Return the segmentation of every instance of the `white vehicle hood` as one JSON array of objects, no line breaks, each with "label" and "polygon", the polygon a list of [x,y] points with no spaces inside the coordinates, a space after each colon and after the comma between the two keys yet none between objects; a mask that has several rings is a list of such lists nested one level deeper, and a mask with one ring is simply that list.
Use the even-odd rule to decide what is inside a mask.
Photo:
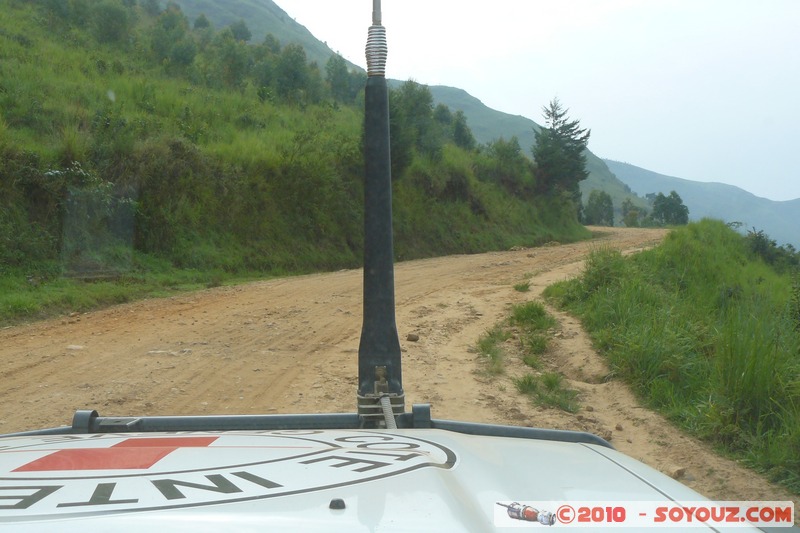
[{"label": "white vehicle hood", "polygon": [[190,531],[194,533],[228,531],[494,531],[497,502],[524,501],[696,501],[706,499],[681,484],[620,453],[598,445],[502,437],[474,436],[436,429],[365,430],[346,429],[65,435],[8,437],[0,439],[0,530],[27,531]]}]

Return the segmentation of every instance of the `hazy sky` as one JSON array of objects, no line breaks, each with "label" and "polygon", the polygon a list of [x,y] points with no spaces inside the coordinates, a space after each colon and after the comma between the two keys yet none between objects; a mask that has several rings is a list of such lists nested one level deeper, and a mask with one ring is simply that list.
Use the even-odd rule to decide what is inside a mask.
[{"label": "hazy sky", "polygon": [[[387,30],[389,50],[387,77],[462,88],[496,110],[525,116],[543,125],[542,107],[557,96],[572,116],[593,131],[588,147],[600,157],[624,161],[659,173],[692,180],[724,182],[773,200],[800,199],[800,0],[382,0],[383,24]],[[372,0],[275,0],[291,16],[351,62],[365,67],[364,48],[372,13]]]}]

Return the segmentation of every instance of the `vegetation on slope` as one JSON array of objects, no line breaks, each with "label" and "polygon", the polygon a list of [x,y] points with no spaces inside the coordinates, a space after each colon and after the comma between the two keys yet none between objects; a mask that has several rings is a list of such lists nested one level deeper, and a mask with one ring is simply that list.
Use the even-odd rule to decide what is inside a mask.
[{"label": "vegetation on slope", "polygon": [[[98,303],[118,301],[147,289],[190,283],[214,284],[231,275],[286,273],[357,266],[361,259],[363,184],[362,126],[364,74],[349,70],[338,55],[323,66],[308,61],[300,45],[282,45],[269,34],[262,43],[248,44],[251,34],[244,21],[216,30],[204,16],[189,20],[174,3],[164,9],[154,0],[10,0],[0,16],[0,275],[25,294],[24,302],[2,304],[1,316],[67,311],[93,305],[78,298],[94,291],[75,279],[118,279],[138,289],[115,297],[102,290]],[[477,146],[462,114],[433,104],[429,89],[409,81],[391,94],[396,250],[400,259],[585,238],[589,233],[577,223],[570,200],[558,194],[533,193],[537,175],[530,161],[502,143]]]},{"label": "vegetation on slope", "polygon": [[625,259],[616,251],[599,250],[590,257],[581,277],[549,287],[545,294],[581,317],[600,350],[607,354],[614,372],[631,383],[648,404],[659,409],[687,429],[738,456],[800,493],[800,282],[800,255],[789,249],[778,247],[763,234],[752,233],[745,238],[721,222],[705,220],[673,231],[659,247]]}]

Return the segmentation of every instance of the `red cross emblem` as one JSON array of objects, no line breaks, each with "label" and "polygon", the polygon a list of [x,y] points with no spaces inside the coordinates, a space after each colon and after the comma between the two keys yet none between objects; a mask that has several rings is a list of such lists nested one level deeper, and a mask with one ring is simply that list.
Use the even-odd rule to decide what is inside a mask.
[{"label": "red cross emblem", "polygon": [[59,450],[14,469],[14,472],[63,471],[76,470],[108,470],[147,469],[174,451],[180,448],[207,447],[219,437],[167,437],[165,438],[129,438],[108,448],[82,448]]}]

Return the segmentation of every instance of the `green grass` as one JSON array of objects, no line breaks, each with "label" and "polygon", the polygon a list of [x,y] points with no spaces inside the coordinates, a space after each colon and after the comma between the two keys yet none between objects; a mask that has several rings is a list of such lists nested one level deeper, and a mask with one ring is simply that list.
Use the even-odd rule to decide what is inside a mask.
[{"label": "green grass", "polygon": [[542,303],[535,301],[531,301],[523,304],[515,305],[512,309],[510,320],[511,324],[519,327],[527,332],[542,332],[554,327],[556,323],[555,319],[547,313]]},{"label": "green grass", "polygon": [[705,220],[672,232],[660,247],[626,258],[611,250],[598,250],[591,255],[581,277],[546,288],[546,296],[579,316],[598,347],[608,358],[613,372],[627,380],[648,405],[658,409],[687,430],[740,457],[755,468],[800,493],[800,320],[792,314],[793,275],[777,272],[752,252],[746,239],[720,222]]},{"label": "green grass", "polygon": [[477,351],[479,355],[485,358],[487,372],[492,375],[497,375],[504,372],[504,363],[505,353],[502,348],[501,344],[510,338],[511,333],[498,326],[496,326],[488,331],[478,340],[477,347]]},{"label": "green grass", "polygon": [[516,326],[520,331],[520,339],[524,350],[523,361],[532,368],[539,368],[538,356],[546,352],[549,343],[548,330],[556,326],[556,321],[545,309],[542,303],[535,301],[513,306],[509,321],[511,325]]},{"label": "green grass", "polygon": [[[519,355],[525,365],[539,371],[545,366],[540,357],[548,348],[548,331],[557,325],[556,321],[546,310],[541,302],[532,301],[513,306],[508,318],[485,333],[478,341],[477,350],[484,358],[486,372],[491,375],[497,375],[505,372],[505,361],[508,355],[501,345],[517,334],[519,340]],[[514,383],[521,393],[530,395],[537,404],[562,409],[569,412],[576,412],[578,408],[576,392],[564,386],[562,374],[556,372],[546,372],[536,375],[528,373],[521,378],[515,378]]]},{"label": "green grass", "polygon": [[[147,14],[141,2],[124,2],[132,12],[130,35],[117,42],[99,42],[92,20],[75,11],[84,3],[11,1],[0,14],[0,279],[9,280],[0,300],[0,320],[9,323],[157,295],[162,288],[217,285],[231,279],[351,268],[360,265],[363,248],[363,97],[336,102],[318,67],[305,64],[310,86],[291,97],[259,98],[255,82],[257,61],[278,61],[263,49],[225,42],[187,26],[185,36],[199,46],[194,62],[185,69],[175,68],[154,55],[155,30],[170,17]],[[571,242],[591,237],[574,217],[574,207],[562,198],[520,198],[479,173],[493,158],[485,153],[458,148],[437,128],[443,144],[440,157],[429,157],[412,147],[407,169],[393,176],[394,246],[397,260],[532,246],[550,241]],[[223,54],[239,50],[249,69],[236,84],[222,78]],[[124,273],[118,279],[87,283],[58,277],[87,268]],[[126,246],[136,265],[120,265],[119,248]],[[35,290],[23,282],[30,275],[47,280]],[[89,16],[106,3],[89,2]],[[520,178],[531,178],[529,166]]]},{"label": "green grass", "polygon": [[[135,14],[129,36],[115,43],[97,41],[88,17],[59,15],[85,5],[92,13],[107,2],[85,2],[9,0],[0,11],[0,291],[0,325],[13,324],[260,277],[353,267],[360,265],[363,248],[363,95],[346,102],[334,101],[324,79],[324,61],[298,68],[311,81],[290,98],[259,98],[254,66],[271,56],[262,49],[222,41],[187,28],[186,36],[198,45],[197,61],[183,70],[153,54],[154,29],[171,19],[144,14],[144,2],[124,2]],[[562,197],[522,197],[481,176],[479,163],[493,164],[489,155],[456,147],[437,123],[430,131],[443,137],[441,157],[427,157],[412,147],[407,169],[392,176],[395,258],[404,259],[535,246],[551,241],[574,242],[591,236],[576,220],[574,206]],[[503,344],[511,333],[493,329],[478,345],[490,373],[503,373]],[[222,74],[232,63],[222,55],[239,51],[253,68],[236,83],[227,83]],[[527,163],[513,182],[531,184],[533,175]],[[76,207],[71,191],[93,200]],[[277,75],[277,55],[265,66]],[[120,241],[129,247],[127,256],[119,253]],[[76,161],[86,173],[70,172]]]},{"label": "green grass", "polygon": [[[510,322],[522,330],[521,340],[523,347],[523,363],[532,368],[541,368],[542,364],[538,356],[546,352],[549,342],[547,332],[556,326],[556,320],[548,313],[540,302],[532,301],[512,307]],[[522,378],[527,384],[522,386],[532,387],[527,392],[521,389],[520,381],[515,381],[519,390],[533,395],[538,403],[542,405],[553,406],[571,412],[576,412],[575,394],[571,391],[562,387],[562,375],[556,372],[547,372],[539,376],[529,374]]]},{"label": "green grass", "polygon": [[218,270],[201,271],[188,269],[184,270],[176,269],[156,259],[138,257],[137,261],[148,264],[146,270],[139,269],[101,277],[62,277],[54,266],[50,271],[36,272],[32,274],[20,271],[8,272],[0,278],[0,326],[3,326],[69,314],[75,312],[83,312],[145,298],[166,297],[179,293],[230,284],[242,283],[262,276],[236,275]]},{"label": "green grass", "polygon": [[506,355],[501,345],[515,334],[519,336],[523,362],[531,368],[541,368],[541,362],[538,357],[547,350],[548,344],[547,331],[556,325],[555,319],[548,314],[540,302],[533,301],[513,306],[509,318],[485,333],[479,340],[477,346],[477,351],[487,359],[487,371],[491,374],[496,375],[504,372],[503,362]]},{"label": "green grass", "polygon": [[548,407],[554,407],[575,414],[580,408],[577,398],[579,393],[565,386],[563,376],[557,372],[548,372],[540,375],[528,374],[514,380],[515,385],[520,393],[530,396],[537,405]]},{"label": "green grass", "polygon": [[[524,338],[523,343],[525,347],[531,356],[537,356],[545,353],[548,347],[548,338],[544,335],[536,333],[531,333]],[[534,366],[529,364],[526,359],[526,365]]]},{"label": "green grass", "polygon": [[513,286],[514,290],[518,291],[519,292],[529,292],[530,290],[530,282],[528,281],[524,281],[526,282],[522,282],[518,283]]}]

